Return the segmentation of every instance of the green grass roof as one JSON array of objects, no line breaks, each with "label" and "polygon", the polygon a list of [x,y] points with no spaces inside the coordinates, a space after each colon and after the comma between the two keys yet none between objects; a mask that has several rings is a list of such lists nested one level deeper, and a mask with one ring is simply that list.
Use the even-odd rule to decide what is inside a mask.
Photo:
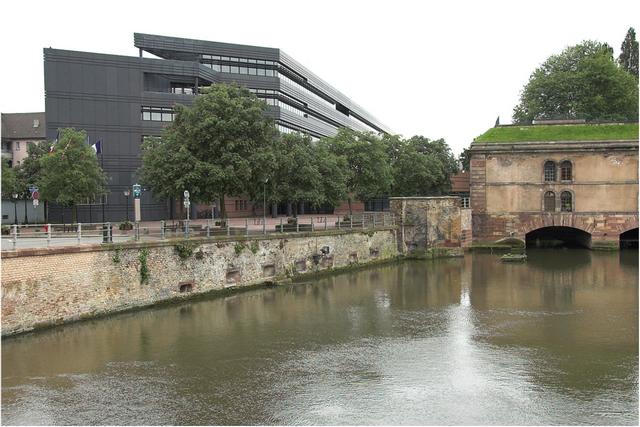
[{"label": "green grass roof", "polygon": [[492,128],[476,138],[473,142],[525,142],[548,141],[580,141],[603,140],[638,140],[638,136],[639,128],[637,123],[633,124],[578,124],[556,125],[504,126]]}]

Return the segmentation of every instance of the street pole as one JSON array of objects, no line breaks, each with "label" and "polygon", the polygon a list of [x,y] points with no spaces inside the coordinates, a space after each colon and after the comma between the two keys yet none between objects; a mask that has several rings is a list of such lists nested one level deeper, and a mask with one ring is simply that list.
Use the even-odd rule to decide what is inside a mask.
[{"label": "street pole", "polygon": [[[101,202],[102,208],[102,222],[104,225],[105,221],[105,199],[106,195],[101,195],[101,199],[102,203]],[[104,170],[104,155],[102,151],[102,146],[101,149],[100,155],[101,163],[101,168],[103,172]]]},{"label": "street pole", "polygon": [[263,183],[263,234],[266,234],[266,185],[268,181],[268,178],[266,178]]},{"label": "street pole", "polygon": [[123,192],[126,198],[126,221],[129,222],[129,215],[128,211],[129,201],[130,191],[128,188]]},{"label": "street pole", "polygon": [[16,225],[18,224],[17,219],[17,202],[18,194],[13,194],[14,204],[14,225]]}]

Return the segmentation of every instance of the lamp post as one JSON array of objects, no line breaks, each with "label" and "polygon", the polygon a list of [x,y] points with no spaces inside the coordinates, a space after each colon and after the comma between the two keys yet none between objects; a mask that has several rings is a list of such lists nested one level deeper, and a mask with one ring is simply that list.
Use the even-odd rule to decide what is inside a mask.
[{"label": "lamp post", "polygon": [[12,197],[14,200],[14,225],[17,225],[17,200],[19,195],[17,193],[13,193],[12,196]]},{"label": "lamp post", "polygon": [[190,204],[190,200],[189,199],[190,195],[188,189],[183,192],[184,201],[185,215],[186,213],[185,224],[185,237],[188,237],[189,231]]},{"label": "lamp post", "polygon": [[266,234],[266,185],[268,182],[268,178],[265,178],[263,182],[263,234]]},{"label": "lamp post", "polygon": [[129,201],[129,197],[131,193],[131,192],[128,188],[126,189],[125,189],[123,193],[126,198],[126,221],[129,222],[129,215],[128,211]]}]

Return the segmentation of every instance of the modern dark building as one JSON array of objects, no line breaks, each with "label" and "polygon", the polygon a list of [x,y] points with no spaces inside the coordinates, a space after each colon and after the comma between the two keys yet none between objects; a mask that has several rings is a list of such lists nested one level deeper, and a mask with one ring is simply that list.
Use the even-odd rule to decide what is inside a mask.
[{"label": "modern dark building", "polygon": [[[334,135],[340,127],[379,133],[389,132],[388,128],[361,107],[279,49],[186,39],[135,33],[134,44],[139,50],[139,57],[132,57],[44,48],[44,64],[47,138],[55,139],[58,128],[73,127],[87,131],[91,143],[102,140],[103,166],[109,177],[109,193],[106,204],[106,221],[119,221],[124,218],[127,199],[123,192],[138,180],[136,172],[140,164],[140,145],[145,136],[160,135],[164,126],[174,119],[173,106],[178,103],[189,105],[202,88],[211,84],[235,82],[246,87],[268,103],[267,114],[274,119],[281,132],[303,132],[314,138]],[[156,201],[150,191],[142,195],[142,220],[154,220],[174,217],[176,201]],[[250,214],[250,201],[228,198],[226,208],[231,215]],[[80,221],[100,220],[100,205],[86,205],[79,210]],[[50,221],[60,220],[60,209],[51,208]],[[144,57],[144,51],[158,58]]]}]

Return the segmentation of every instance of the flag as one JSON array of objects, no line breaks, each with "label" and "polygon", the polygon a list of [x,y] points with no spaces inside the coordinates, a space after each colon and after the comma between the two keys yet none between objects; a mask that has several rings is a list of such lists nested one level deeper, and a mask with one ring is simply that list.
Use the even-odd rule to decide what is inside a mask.
[{"label": "flag", "polygon": [[102,141],[100,140],[99,139],[96,143],[91,146],[97,154],[101,154],[102,152]]}]

